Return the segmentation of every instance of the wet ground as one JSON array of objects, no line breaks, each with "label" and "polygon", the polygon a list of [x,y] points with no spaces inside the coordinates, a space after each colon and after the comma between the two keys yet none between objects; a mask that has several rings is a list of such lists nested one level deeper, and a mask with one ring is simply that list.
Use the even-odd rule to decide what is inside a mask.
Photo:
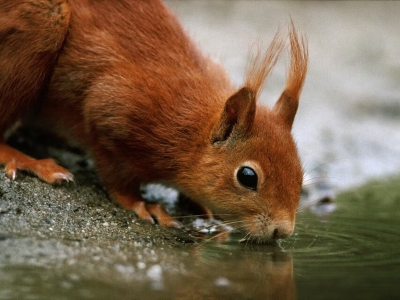
[{"label": "wet ground", "polygon": [[[396,299],[400,297],[398,285],[400,264],[400,186],[398,177],[389,177],[400,172],[400,105],[398,81],[400,77],[400,37],[398,33],[400,2],[354,2],[170,1],[168,3],[200,46],[226,66],[236,84],[241,85],[250,46],[257,38],[268,43],[279,26],[286,26],[291,17],[308,36],[310,47],[310,68],[293,132],[307,173],[303,198],[295,233],[292,237],[275,245],[258,245],[239,243],[240,235],[234,235],[226,242],[223,236],[214,238],[198,234],[188,217],[180,219],[185,225],[183,229],[166,229],[137,220],[133,214],[120,208],[110,200],[93,171],[91,162],[74,149],[60,149],[54,142],[23,132],[11,139],[11,143],[32,151],[34,155],[54,156],[75,173],[76,183],[54,187],[22,173],[14,183],[0,173],[0,299]],[[271,105],[283,89],[285,61],[281,60],[272,76],[264,94],[265,103]],[[150,199],[162,197],[173,214],[186,214],[169,202],[177,195],[172,191],[152,187],[147,195]],[[310,201],[338,194],[333,200],[329,197],[310,206]],[[46,147],[37,144],[42,141]]]}]

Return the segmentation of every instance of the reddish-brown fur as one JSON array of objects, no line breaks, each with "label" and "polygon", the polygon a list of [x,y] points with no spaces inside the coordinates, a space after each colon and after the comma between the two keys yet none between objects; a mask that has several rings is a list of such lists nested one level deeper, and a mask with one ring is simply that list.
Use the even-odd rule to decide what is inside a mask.
[{"label": "reddish-brown fur", "polygon": [[[258,55],[250,68],[244,88],[238,90],[233,86],[222,68],[201,53],[185,34],[175,16],[158,0],[147,1],[27,0],[14,2],[0,1],[0,24],[0,63],[8,66],[0,69],[0,130],[2,135],[21,117],[30,122],[77,142],[93,155],[99,175],[112,196],[125,207],[135,210],[139,217],[150,220],[153,214],[162,225],[175,226],[176,222],[157,205],[146,205],[140,198],[139,187],[141,183],[160,182],[174,187],[187,196],[228,219],[239,220],[249,233],[249,237],[265,240],[289,236],[292,232],[302,179],[302,171],[296,148],[290,133],[307,67],[307,52],[305,42],[299,38],[293,25],[290,30],[291,62],[285,90],[273,110],[256,104],[261,87],[285,46],[285,36],[278,33],[264,57]],[[13,178],[17,169],[26,169],[35,173],[45,181],[51,182],[72,178],[66,170],[56,170],[56,166],[44,167],[53,176],[51,181],[37,171],[43,167],[23,167],[31,158],[22,156],[3,142],[0,146],[0,162],[10,169],[7,174]],[[235,170],[244,164],[256,169],[259,179],[257,191],[246,189],[238,183],[235,177]],[[19,52],[17,46],[26,49]]]}]

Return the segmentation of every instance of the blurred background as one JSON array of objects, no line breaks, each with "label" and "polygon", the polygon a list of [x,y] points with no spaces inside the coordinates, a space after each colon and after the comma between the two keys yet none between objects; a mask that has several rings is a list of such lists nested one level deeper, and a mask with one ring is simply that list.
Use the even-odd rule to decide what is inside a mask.
[{"label": "blurred background", "polygon": [[[239,86],[243,83],[250,49],[255,42],[261,41],[266,49],[278,28],[287,28],[292,17],[299,30],[305,34],[309,42],[309,69],[293,131],[302,159],[306,175],[305,184],[322,182],[336,189],[350,188],[371,179],[399,173],[400,167],[400,32],[400,2],[388,1],[295,1],[198,1],[167,1],[167,5],[176,13],[191,37],[203,51],[221,63],[227,70],[235,84]],[[275,68],[260,100],[271,106],[283,90],[288,57],[283,57]]]}]

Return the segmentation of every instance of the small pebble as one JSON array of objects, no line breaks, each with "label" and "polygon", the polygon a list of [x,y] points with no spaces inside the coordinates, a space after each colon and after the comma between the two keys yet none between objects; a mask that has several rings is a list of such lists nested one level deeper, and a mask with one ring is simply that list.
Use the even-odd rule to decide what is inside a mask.
[{"label": "small pebble", "polygon": [[138,268],[141,269],[145,269],[146,268],[146,264],[142,262],[138,262],[137,265]]},{"label": "small pebble", "polygon": [[215,285],[221,287],[225,286],[229,286],[230,284],[229,280],[226,278],[224,277],[220,277],[215,280]]}]

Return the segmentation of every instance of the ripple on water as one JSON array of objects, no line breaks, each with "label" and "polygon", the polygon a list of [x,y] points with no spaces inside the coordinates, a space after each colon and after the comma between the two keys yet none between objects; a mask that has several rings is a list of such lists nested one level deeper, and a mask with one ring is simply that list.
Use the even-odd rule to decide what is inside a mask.
[{"label": "ripple on water", "polygon": [[400,264],[400,234],[397,204],[383,205],[378,202],[372,203],[367,199],[341,197],[337,201],[338,209],[322,219],[312,215],[311,210],[298,215],[299,222],[293,237],[280,243],[284,249],[293,253],[294,257],[304,263],[312,263],[321,267],[321,263],[325,262],[323,268],[336,268],[341,266],[354,267],[382,266]]}]

